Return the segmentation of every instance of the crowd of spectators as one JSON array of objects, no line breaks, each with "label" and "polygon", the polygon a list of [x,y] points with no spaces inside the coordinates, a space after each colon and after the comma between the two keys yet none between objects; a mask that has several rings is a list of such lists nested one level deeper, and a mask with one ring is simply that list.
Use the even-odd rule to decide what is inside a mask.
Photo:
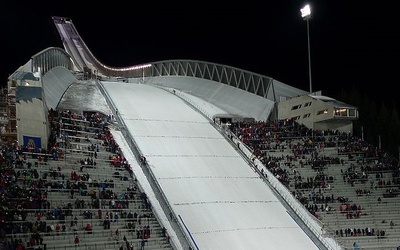
[{"label": "crowd of spectators", "polygon": [[[320,219],[319,212],[324,211],[328,213],[336,210],[331,203],[339,203],[338,210],[349,219],[359,218],[363,215],[367,215],[360,204],[354,204],[350,205],[350,201],[345,197],[335,197],[331,191],[336,176],[325,175],[325,170],[332,164],[339,164],[345,168],[342,172],[343,181],[352,186],[358,183],[366,183],[376,174],[376,182],[372,183],[370,188],[356,190],[357,195],[369,195],[374,189],[386,187],[383,194],[384,197],[394,197],[398,194],[400,185],[399,176],[399,161],[376,147],[350,134],[331,130],[325,131],[313,131],[292,120],[282,120],[278,121],[240,121],[232,122],[230,128],[233,134],[242,141],[273,175],[284,185],[289,188],[291,184],[295,189],[292,193],[305,207],[311,214]],[[385,237],[384,229],[377,232],[370,228],[362,229],[350,229],[338,230],[336,234],[342,237],[348,236],[375,235],[379,237]],[[350,163],[347,170],[343,160],[338,157],[324,156],[318,152],[330,147],[336,147],[338,155],[347,156]],[[298,168],[302,169],[308,166],[315,171],[313,176],[303,177]],[[392,180],[384,181],[383,173],[391,175]],[[282,156],[276,156],[278,152],[282,152]],[[292,168],[292,174],[287,170]]]},{"label": "crowd of spectators", "polygon": [[[140,225],[142,218],[149,214],[140,215],[125,210],[129,208],[129,200],[136,199],[135,195],[138,191],[134,182],[128,189],[121,193],[116,193],[113,188],[115,184],[113,178],[98,180],[85,171],[84,167],[95,166],[98,153],[101,149],[105,149],[109,154],[109,167],[116,169],[120,168],[128,172],[129,176],[133,177],[133,173],[128,162],[122,154],[118,145],[114,140],[108,127],[109,117],[96,113],[86,113],[82,116],[70,111],[64,112],[49,110],[49,116],[51,127],[51,134],[48,144],[48,150],[35,147],[26,147],[21,145],[11,146],[1,145],[0,162],[0,197],[1,201],[0,214],[0,249],[8,250],[21,249],[45,249],[47,235],[58,235],[67,231],[76,232],[73,241],[76,245],[81,243],[80,231],[91,234],[93,230],[92,224],[88,223],[83,227],[79,227],[76,209],[85,210],[81,212],[82,219],[94,219],[93,209],[97,209],[97,217],[103,224],[104,229],[110,229],[111,222],[117,225],[120,218],[128,218],[128,229],[133,233],[135,229],[140,238],[146,239],[150,238],[151,232],[149,225]],[[59,166],[55,168],[47,162],[63,160],[67,149],[73,149],[72,143],[82,140],[81,131],[87,132],[86,135],[93,134],[93,136],[84,136],[84,141],[90,144],[87,149],[89,153],[87,158],[79,160],[75,163],[80,166],[79,172],[72,170],[69,175]],[[49,193],[64,191],[69,194],[67,201],[54,202],[48,199]],[[145,201],[144,206],[150,210],[151,206],[146,194],[142,192],[139,198]],[[92,198],[88,201],[79,197],[88,195]],[[29,159],[34,159],[34,166]],[[127,239],[127,246],[131,246]]]}]

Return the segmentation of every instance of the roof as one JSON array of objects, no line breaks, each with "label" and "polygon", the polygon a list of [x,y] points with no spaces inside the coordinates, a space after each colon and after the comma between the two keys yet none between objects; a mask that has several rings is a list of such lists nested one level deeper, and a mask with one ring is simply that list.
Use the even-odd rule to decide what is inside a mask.
[{"label": "roof", "polygon": [[355,106],[348,104],[345,103],[337,100],[333,98],[327,96],[317,95],[307,95],[314,99],[322,101],[330,104],[335,107],[343,107],[352,108],[356,108]]},{"label": "roof", "polygon": [[37,81],[40,79],[36,77],[35,77],[33,73],[30,72],[16,71],[8,78],[16,80],[28,80]]}]

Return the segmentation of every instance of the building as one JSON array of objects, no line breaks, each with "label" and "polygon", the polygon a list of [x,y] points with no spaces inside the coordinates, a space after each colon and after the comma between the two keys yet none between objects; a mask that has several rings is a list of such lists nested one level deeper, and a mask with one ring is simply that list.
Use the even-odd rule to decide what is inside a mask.
[{"label": "building", "polygon": [[353,134],[353,121],[358,119],[358,111],[356,107],[344,103],[329,97],[321,95],[315,95],[308,94],[296,97],[285,100],[278,103],[278,119],[292,119],[305,126],[314,130],[338,130],[338,131]]}]

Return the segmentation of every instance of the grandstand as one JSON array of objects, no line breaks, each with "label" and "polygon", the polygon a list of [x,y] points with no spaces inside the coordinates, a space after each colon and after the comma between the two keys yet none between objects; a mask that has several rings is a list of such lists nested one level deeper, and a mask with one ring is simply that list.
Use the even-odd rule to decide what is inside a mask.
[{"label": "grandstand", "polygon": [[[84,44],[71,21],[64,18],[54,18],[66,49],[49,48],[33,56],[31,60],[10,76],[9,92],[15,95],[15,102],[8,110],[14,109],[17,130],[14,143],[3,149],[2,180],[3,191],[2,236],[3,249],[17,249],[19,244],[34,249],[226,249],[354,249],[354,242],[362,249],[395,249],[399,244],[399,163],[377,148],[351,136],[351,122],[358,115],[354,108],[339,102],[333,103],[344,108],[328,117],[311,117],[319,126],[306,126],[297,119],[278,119],[291,111],[279,115],[279,106],[296,107],[296,117],[303,116],[310,110],[299,113],[298,97],[303,96],[309,103],[317,99],[321,102],[315,110],[328,110],[327,98],[312,95],[270,78],[227,66],[195,61],[165,61],[121,69],[110,68],[97,61]],[[88,69],[96,74],[88,74],[90,79],[78,80],[75,76]],[[23,71],[34,76],[26,77]]]}]

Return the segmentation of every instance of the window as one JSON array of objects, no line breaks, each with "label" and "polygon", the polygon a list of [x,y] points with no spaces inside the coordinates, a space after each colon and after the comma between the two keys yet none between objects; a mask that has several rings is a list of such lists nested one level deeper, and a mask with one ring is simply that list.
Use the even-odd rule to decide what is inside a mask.
[{"label": "window", "polygon": [[347,110],[349,111],[349,117],[357,117],[357,113],[356,109],[351,109]]},{"label": "window", "polygon": [[312,102],[309,102],[305,103],[304,107],[306,107],[311,106]]},{"label": "window", "polygon": [[328,109],[324,109],[326,110],[321,110],[317,112],[317,115],[326,114],[328,113]]},{"label": "window", "polygon": [[334,111],[334,115],[340,117],[357,117],[357,110],[353,108],[335,108]]},{"label": "window", "polygon": [[309,118],[310,117],[310,113],[305,114],[303,116],[303,120],[305,118]]},{"label": "window", "polygon": [[301,104],[293,106],[291,110],[296,110],[301,108]]},{"label": "window", "polygon": [[300,116],[295,116],[297,117],[294,117],[291,119],[295,121],[300,119]]},{"label": "window", "polygon": [[337,116],[346,117],[347,115],[347,108],[335,108],[334,111],[334,115]]}]

